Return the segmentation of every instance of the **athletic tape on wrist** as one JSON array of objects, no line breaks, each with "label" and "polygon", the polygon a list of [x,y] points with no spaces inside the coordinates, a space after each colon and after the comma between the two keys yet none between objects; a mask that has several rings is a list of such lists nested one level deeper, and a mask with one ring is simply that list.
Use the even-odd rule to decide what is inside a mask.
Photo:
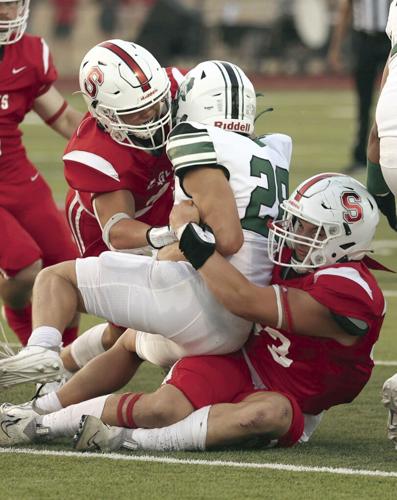
[{"label": "athletic tape on wrist", "polygon": [[160,249],[163,247],[178,241],[178,239],[173,229],[170,228],[170,226],[163,226],[161,227],[152,227],[147,230],[146,234],[146,238],[148,243],[152,248],[156,249]]},{"label": "athletic tape on wrist", "polygon": [[196,269],[200,269],[208,259],[215,251],[215,238],[212,232],[208,230],[203,230],[197,223],[190,223],[185,225],[182,232],[177,231],[178,237],[180,238],[179,247],[182,252],[187,259],[193,266]]}]

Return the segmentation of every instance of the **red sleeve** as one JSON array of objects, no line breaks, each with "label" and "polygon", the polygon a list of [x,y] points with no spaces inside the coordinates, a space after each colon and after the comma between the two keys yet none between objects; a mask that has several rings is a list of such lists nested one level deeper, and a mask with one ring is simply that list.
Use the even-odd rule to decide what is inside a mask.
[{"label": "red sleeve", "polygon": [[99,170],[85,163],[64,158],[64,167],[65,177],[69,185],[74,189],[85,192],[96,193],[102,193],[115,191],[123,189],[127,189],[131,190],[131,179],[128,181],[126,177],[117,173],[115,169],[112,172],[112,168]]},{"label": "red sleeve", "polygon": [[378,318],[382,316],[384,305],[383,295],[373,279],[367,279],[368,277],[359,273],[358,269],[351,267],[341,267],[325,268],[314,273],[312,284],[306,290],[313,298],[333,312],[339,315],[353,317],[364,320]]},{"label": "red sleeve", "polygon": [[39,62],[38,66],[39,70],[39,86],[37,94],[37,97],[41,96],[48,91],[48,90],[57,79],[58,75],[56,68],[54,64],[53,59],[48,46],[44,39],[40,37],[40,44],[38,48],[38,54]]}]

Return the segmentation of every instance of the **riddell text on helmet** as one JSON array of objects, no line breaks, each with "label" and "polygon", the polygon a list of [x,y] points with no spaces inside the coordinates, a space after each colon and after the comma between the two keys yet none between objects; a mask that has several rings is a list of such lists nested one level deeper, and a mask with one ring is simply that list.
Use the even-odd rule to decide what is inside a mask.
[{"label": "riddell text on helmet", "polygon": [[251,127],[250,128],[250,124],[246,124],[238,122],[232,123],[225,123],[221,121],[215,121],[214,124],[215,127],[219,127],[227,130],[231,130],[243,132],[249,132]]}]

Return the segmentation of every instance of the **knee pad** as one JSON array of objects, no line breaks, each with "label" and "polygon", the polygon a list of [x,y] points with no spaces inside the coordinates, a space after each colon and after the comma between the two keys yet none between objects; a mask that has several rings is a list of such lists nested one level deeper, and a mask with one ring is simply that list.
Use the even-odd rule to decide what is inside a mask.
[{"label": "knee pad", "polygon": [[71,354],[77,365],[81,368],[92,359],[105,351],[102,342],[102,336],[107,326],[107,322],[102,324],[96,325],[85,332],[76,339],[71,345]]},{"label": "knee pad", "polygon": [[136,336],[136,354],[142,359],[164,368],[169,368],[179,359],[187,355],[184,349],[171,340],[160,335],[150,334],[145,332],[137,331]]}]

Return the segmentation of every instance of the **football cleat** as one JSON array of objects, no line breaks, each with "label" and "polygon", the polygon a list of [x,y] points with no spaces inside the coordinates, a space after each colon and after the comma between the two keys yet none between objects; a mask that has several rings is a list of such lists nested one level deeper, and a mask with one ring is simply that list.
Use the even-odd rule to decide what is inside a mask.
[{"label": "football cleat", "polygon": [[22,417],[26,415],[32,415],[37,416],[47,414],[36,407],[36,396],[33,399],[27,402],[19,404],[15,404],[6,402],[0,405],[0,414],[8,413],[13,415]]},{"label": "football cleat", "polygon": [[52,392],[56,392],[66,384],[71,377],[64,373],[60,379],[61,380],[51,382],[43,383],[37,383],[36,386],[36,393],[34,398],[39,398],[48,394]]},{"label": "football cleat", "polygon": [[93,416],[83,415],[80,421],[79,428],[73,439],[74,443],[74,448],[79,451],[97,451],[106,452],[119,450],[122,446],[125,429],[108,425],[104,423],[99,419]]},{"label": "football cleat", "polygon": [[20,404],[16,404],[5,402],[0,405],[0,414],[12,414],[13,416],[17,416],[21,417],[33,415],[37,417],[38,413],[33,407],[34,400],[28,402]]},{"label": "football cleat", "polygon": [[384,383],[382,390],[382,403],[389,411],[388,419],[387,424],[387,431],[388,439],[392,441],[397,449],[397,373]]},{"label": "football cleat", "polygon": [[5,359],[0,360],[0,388],[5,388],[26,382],[39,382],[44,383],[54,381],[60,381],[64,373],[64,369],[63,364],[58,352],[54,350],[45,348],[40,346],[27,346],[19,351],[15,356],[11,356]]},{"label": "football cleat", "polygon": [[11,446],[33,442],[48,435],[49,429],[37,422],[38,414],[31,408],[26,405],[13,405],[9,403],[5,403],[0,406],[0,446]]}]

